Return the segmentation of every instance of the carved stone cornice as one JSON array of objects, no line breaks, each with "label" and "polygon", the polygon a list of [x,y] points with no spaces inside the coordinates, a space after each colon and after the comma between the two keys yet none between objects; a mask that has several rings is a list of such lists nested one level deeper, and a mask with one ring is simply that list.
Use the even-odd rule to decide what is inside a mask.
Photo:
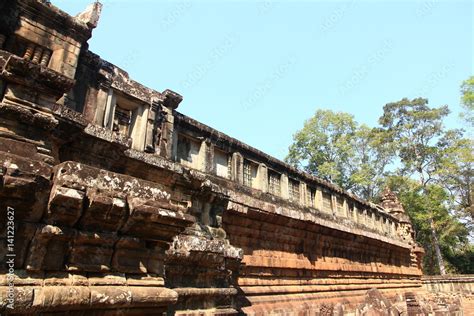
[{"label": "carved stone cornice", "polygon": [[163,104],[164,106],[173,110],[177,109],[180,103],[183,99],[183,97],[179,94],[171,90],[167,89],[162,93],[163,99]]},{"label": "carved stone cornice", "polygon": [[16,6],[16,10],[20,11],[22,16],[41,23],[45,26],[63,33],[68,36],[69,36],[82,43],[86,42],[91,37],[93,28],[86,23],[69,15],[53,5],[47,3],[43,3],[36,0],[17,0],[12,2],[11,6]]},{"label": "carved stone cornice", "polygon": [[35,91],[43,92],[48,95],[55,96],[59,98],[73,87],[75,83],[75,80],[67,77],[49,68],[24,60],[24,59],[11,54],[1,70],[0,76],[5,80],[29,87]]}]

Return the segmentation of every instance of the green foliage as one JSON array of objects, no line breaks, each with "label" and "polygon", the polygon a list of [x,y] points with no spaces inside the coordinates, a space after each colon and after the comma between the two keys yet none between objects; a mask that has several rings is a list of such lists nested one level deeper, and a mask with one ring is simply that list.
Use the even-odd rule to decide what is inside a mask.
[{"label": "green foliage", "polygon": [[429,108],[427,99],[420,98],[409,100],[405,98],[400,101],[384,105],[384,112],[379,121],[386,135],[386,139],[393,144],[396,153],[401,161],[402,165],[401,174],[417,175],[422,186],[433,180],[434,174],[439,167],[440,160],[442,156],[442,152],[449,143],[442,141],[444,134],[442,120],[449,114],[449,110],[447,106],[443,106],[438,108]]},{"label": "green foliage", "polygon": [[473,155],[474,141],[471,139],[466,139],[462,138],[458,135],[448,134],[446,141],[450,144],[444,152],[444,156],[441,164],[442,168],[438,172],[440,183],[449,193],[451,197],[452,209],[460,216],[470,217],[471,221],[467,224],[472,227],[472,220],[474,220],[473,190],[474,166],[474,153]]},{"label": "green foliage", "polygon": [[383,182],[383,172],[390,159],[381,136],[377,131],[366,126],[357,124],[352,115],[344,113],[338,113],[328,110],[318,110],[312,118],[306,121],[303,128],[294,135],[294,142],[290,147],[286,161],[295,166],[301,168],[310,173],[332,182],[365,198],[371,200],[377,195]]},{"label": "green foliage", "polygon": [[471,76],[471,77],[464,81],[461,86],[461,104],[465,107],[465,111],[462,115],[463,117],[470,126],[471,128],[474,123],[474,76]]},{"label": "green foliage", "polygon": [[361,126],[359,126],[353,139],[351,145],[354,149],[355,153],[350,162],[353,168],[349,177],[352,184],[353,182],[352,192],[368,200],[373,201],[378,198],[380,191],[383,189],[385,180],[385,169],[393,160],[392,154],[393,148],[390,143],[386,142],[383,134],[377,129],[373,129],[361,124]]},{"label": "green foliage", "polygon": [[447,272],[452,273],[467,273],[474,268],[474,260],[468,265],[463,255],[472,256],[472,254],[466,253],[466,250],[473,249],[468,240],[469,232],[468,227],[461,222],[460,219],[450,213],[449,205],[450,195],[444,188],[438,185],[428,185],[424,188],[418,181],[402,176],[392,176],[387,178],[387,183],[392,190],[397,193],[403,205],[413,224],[416,235],[417,242],[421,244],[425,250],[424,265],[424,272],[427,274],[439,274],[439,267],[433,245],[433,237],[431,229],[430,220],[433,219],[438,237],[439,246],[443,255],[446,260]]},{"label": "green foliage", "polygon": [[[397,193],[413,223],[417,240],[425,248],[424,273],[435,274],[444,271],[454,273],[474,273],[474,246],[469,242],[474,214],[472,185],[473,171],[473,140],[464,138],[462,130],[446,130],[443,125],[443,120],[449,113],[448,106],[430,108],[426,99],[418,98],[412,100],[406,99],[386,104],[382,115],[379,120],[380,126],[373,128],[358,124],[352,115],[345,113],[336,113],[329,110],[318,110],[294,136],[294,142],[290,147],[287,162],[306,171],[330,181],[368,200],[376,201],[379,193],[387,183]],[[471,112],[473,108],[474,92],[474,76],[463,83],[463,103]]]},{"label": "green foliage", "polygon": [[335,183],[346,189],[350,189],[352,185],[350,177],[352,167],[349,162],[354,153],[354,149],[351,145],[352,140],[356,132],[356,123],[352,115],[344,113],[336,113],[329,110],[318,110],[314,116],[305,122],[303,129],[297,132],[294,136],[294,142],[291,146],[286,161],[294,166],[302,168],[306,171],[327,180]]},{"label": "green foliage", "polygon": [[[466,190],[466,185],[463,181],[472,169],[472,158],[466,165],[462,165],[460,160],[452,160],[467,154],[463,149],[468,144],[467,140],[462,139],[462,132],[458,130],[445,130],[443,126],[443,120],[449,113],[448,107],[430,108],[427,99],[419,98],[411,100],[405,99],[384,106],[384,112],[379,121],[387,138],[392,144],[401,163],[401,168],[397,170],[399,175],[418,178],[421,194],[418,202],[422,205],[415,212],[411,212],[412,218],[421,217],[425,224],[428,223],[429,227],[419,226],[419,231],[424,232],[426,237],[423,243],[426,248],[431,248],[426,254],[435,255],[439,271],[442,275],[451,268],[445,264],[442,253],[450,247],[445,247],[446,239],[451,236],[467,236],[469,232],[466,225],[463,225],[448,212],[454,210],[454,198]],[[435,271],[432,258],[427,256],[429,271]],[[458,245],[461,240],[454,240],[452,244]],[[471,185],[470,179],[467,184],[468,191]],[[450,172],[456,171],[454,178]],[[465,170],[467,173],[458,173]],[[413,203],[410,207],[414,207]]]},{"label": "green foliage", "polygon": [[474,245],[468,244],[462,249],[446,249],[444,252],[446,260],[447,260],[452,268],[454,266],[453,273],[470,274],[474,274]]}]

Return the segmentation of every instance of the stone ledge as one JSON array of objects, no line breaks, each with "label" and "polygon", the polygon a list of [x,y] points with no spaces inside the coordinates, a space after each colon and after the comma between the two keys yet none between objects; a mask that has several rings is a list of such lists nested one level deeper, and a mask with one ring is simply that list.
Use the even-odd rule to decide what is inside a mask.
[{"label": "stone ledge", "polygon": [[238,292],[236,288],[197,288],[184,287],[180,288],[176,288],[172,289],[174,290],[179,294],[179,298],[187,296],[233,296],[238,294]]},{"label": "stone ledge", "polygon": [[26,86],[32,89],[56,96],[58,98],[71,89],[75,85],[75,80],[67,77],[60,73],[46,67],[32,63],[22,58],[12,54],[8,59],[4,66],[0,75],[5,79],[12,82]]},{"label": "stone ledge", "polygon": [[283,216],[301,221],[305,221],[350,234],[362,236],[406,249],[411,249],[411,245],[395,239],[390,238],[371,232],[363,230],[359,228],[352,228],[324,219],[313,214],[283,207],[276,206],[267,202],[255,201],[246,197],[238,195],[231,196],[232,201],[230,201],[227,210],[245,214],[251,212],[262,213],[263,216],[266,213],[274,214]]},{"label": "stone ledge", "polygon": [[[145,307],[154,307],[165,306],[176,303],[178,296],[177,292],[168,288],[160,287],[122,286],[18,286],[14,287],[15,299],[15,313],[51,311],[65,311],[95,309],[115,309]],[[8,287],[0,286],[0,311],[6,311]]]}]

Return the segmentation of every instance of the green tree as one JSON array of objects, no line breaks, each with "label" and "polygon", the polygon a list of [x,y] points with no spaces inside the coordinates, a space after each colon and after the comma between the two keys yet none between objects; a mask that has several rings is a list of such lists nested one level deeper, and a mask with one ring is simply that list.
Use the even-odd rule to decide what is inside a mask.
[{"label": "green tree", "polygon": [[453,202],[452,209],[462,216],[470,218],[471,226],[474,219],[473,190],[474,168],[474,153],[473,155],[474,140],[462,138],[459,131],[449,131],[445,137],[447,143],[449,143],[445,151],[445,155],[441,164],[443,168],[439,170],[440,181],[439,182],[450,194]]},{"label": "green tree", "polygon": [[[449,113],[448,107],[430,108],[427,99],[421,98],[410,100],[405,98],[399,101],[385,104],[383,115],[378,119],[385,132],[387,139],[392,143],[401,162],[400,175],[417,177],[421,191],[428,197],[429,184],[435,181],[438,172],[441,168],[445,152],[450,146],[449,139],[443,127],[443,120]],[[426,209],[424,212],[420,209],[421,214],[426,215],[426,223],[430,224],[431,241],[437,260],[440,274],[447,274],[441,250],[437,228],[435,210]],[[427,202],[424,207],[434,207]]]},{"label": "green tree", "polygon": [[351,189],[353,185],[350,180],[350,176],[354,167],[350,163],[350,159],[355,154],[351,142],[356,133],[357,125],[352,115],[345,113],[338,113],[328,110],[317,110],[314,116],[306,121],[302,129],[293,136],[294,142],[290,147],[286,161],[296,167],[301,168],[310,173],[337,184],[347,190]]},{"label": "green tree", "polygon": [[357,123],[351,114],[343,113],[338,113],[328,110],[318,110],[312,118],[306,121],[302,129],[294,135],[294,142],[290,147],[286,161],[293,165],[310,173],[337,184],[343,188],[369,200],[373,200],[378,194],[382,186],[384,169],[391,160],[390,149],[379,131]]},{"label": "green tree", "polygon": [[368,200],[373,201],[378,199],[385,182],[385,171],[387,167],[393,160],[393,148],[390,143],[385,141],[384,135],[379,129],[371,128],[365,125],[362,125],[357,128],[355,135],[352,139],[352,144],[354,155],[351,159],[351,163],[353,167],[349,178],[353,186],[351,191],[357,195]]},{"label": "green tree", "polygon": [[350,114],[333,112],[328,110],[318,110],[294,136],[294,141],[285,160],[295,166],[315,175],[335,183],[365,199],[376,201],[381,190],[388,182],[394,192],[399,192],[401,200],[413,222],[418,241],[424,246],[426,253],[424,265],[427,273],[466,272],[474,270],[474,266],[470,260],[474,255],[474,248],[469,242],[468,237],[472,228],[466,220],[466,214],[472,216],[472,191],[473,141],[463,138],[463,130],[446,130],[443,126],[443,120],[450,113],[447,106],[430,108],[426,99],[419,98],[411,100],[405,99],[385,105],[383,115],[379,118],[380,127],[372,128],[358,124]]},{"label": "green tree", "polygon": [[462,113],[462,117],[463,117],[472,129],[474,122],[474,76],[471,77],[464,81],[461,86],[461,103],[465,109],[465,113]]},{"label": "green tree", "polygon": [[454,273],[469,273],[474,270],[474,263],[467,260],[473,256],[472,247],[469,243],[469,231],[465,225],[456,217],[451,215],[448,201],[450,197],[446,190],[439,185],[431,184],[422,187],[418,181],[407,177],[399,176],[392,176],[387,178],[387,182],[389,186],[399,197],[407,213],[412,221],[416,234],[416,240],[425,248],[424,267],[423,271],[427,274],[438,274],[440,271],[436,250],[432,247],[433,242],[432,229],[431,223],[434,222],[436,231],[440,233],[437,237],[440,249],[445,259],[445,268],[447,272]]}]

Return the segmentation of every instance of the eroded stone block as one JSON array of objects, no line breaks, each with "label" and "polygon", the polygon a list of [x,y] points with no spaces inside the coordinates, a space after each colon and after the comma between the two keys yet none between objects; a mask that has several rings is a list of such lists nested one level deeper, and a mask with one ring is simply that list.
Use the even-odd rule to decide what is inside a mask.
[{"label": "eroded stone block", "polygon": [[121,232],[136,236],[153,239],[161,239],[169,241],[175,236],[184,230],[185,227],[191,225],[194,221],[194,217],[190,215],[151,205],[147,205],[145,200],[139,199],[129,199],[129,211],[130,213],[127,221],[121,229]]},{"label": "eroded stone block", "polygon": [[59,271],[64,269],[64,263],[65,257],[70,247],[70,243],[75,235],[75,231],[65,228],[62,229],[56,226],[49,225],[45,225],[37,228],[34,236],[31,242],[29,252],[26,261],[26,269],[32,271],[46,270],[47,271]]},{"label": "eroded stone block", "polygon": [[113,269],[119,272],[132,273],[146,273],[147,269],[146,267],[150,253],[149,254],[149,249],[146,248],[146,243],[138,238],[123,237],[115,244],[115,249],[112,260],[112,265]]},{"label": "eroded stone block", "polygon": [[87,308],[90,304],[90,288],[81,286],[45,286],[47,287],[36,288],[34,291],[34,300],[32,306],[35,309],[53,309],[57,308],[64,309],[66,308],[70,310],[73,309]]},{"label": "eroded stone block", "polygon": [[82,217],[79,223],[79,227],[90,230],[117,231],[123,224],[126,219],[127,215],[126,202],[122,198],[106,196],[92,191],[93,192],[88,191],[87,194],[88,204]]},{"label": "eroded stone block", "polygon": [[83,209],[84,192],[74,189],[58,186],[54,186],[51,192],[46,219],[48,223],[54,223],[69,226],[73,226],[79,219],[82,213]]},{"label": "eroded stone block", "polygon": [[91,304],[97,308],[104,307],[113,307],[115,308],[120,307],[124,307],[132,303],[132,293],[128,287],[124,287],[116,286],[112,287],[108,286],[92,286],[91,289]]},{"label": "eroded stone block", "polygon": [[82,271],[97,272],[101,271],[105,272],[110,270],[110,264],[114,249],[114,245],[118,238],[115,234],[107,233],[95,233],[78,231],[75,236],[67,265],[69,271]]}]

